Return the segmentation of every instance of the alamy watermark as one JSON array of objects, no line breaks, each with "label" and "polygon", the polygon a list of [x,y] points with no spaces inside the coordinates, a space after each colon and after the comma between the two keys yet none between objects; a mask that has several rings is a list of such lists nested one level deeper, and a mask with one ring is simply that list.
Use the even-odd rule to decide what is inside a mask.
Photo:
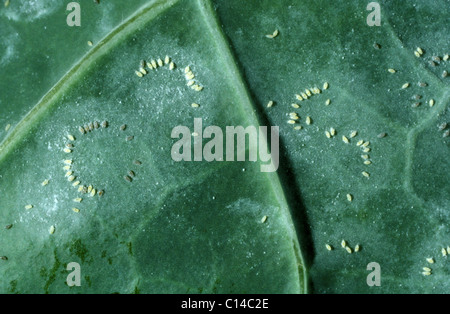
[{"label": "alamy watermark", "polygon": [[372,287],[375,286],[381,286],[381,268],[379,264],[375,262],[372,262],[367,265],[367,270],[372,272],[367,276],[367,280],[366,281],[368,286]]},{"label": "alamy watermark", "polygon": [[[246,153],[248,150],[248,160],[255,162],[259,159],[261,163],[260,172],[273,172],[277,171],[279,164],[279,126],[270,126],[270,137],[271,143],[270,152],[268,149],[268,127],[259,125],[258,129],[254,126],[226,126],[225,131],[225,155],[224,152],[224,131],[219,126],[208,126],[203,130],[202,118],[195,118],[193,132],[186,126],[177,126],[172,129],[171,137],[180,139],[172,145],[171,154],[172,159],[177,162],[204,161],[210,162],[217,161],[235,161],[236,154],[236,161],[246,161]],[[204,138],[208,140],[204,145],[203,142]],[[193,159],[192,156],[192,148],[193,150]]]},{"label": "alamy watermark", "polygon": [[67,16],[66,21],[68,26],[72,27],[75,26],[81,26],[81,8],[79,3],[75,2],[70,2],[69,4],[68,2],[66,9],[67,11],[71,11]]},{"label": "alamy watermark", "polygon": [[[76,26],[81,26],[81,8],[79,2],[71,2],[67,4],[66,11],[70,11],[66,19],[67,25],[71,27]],[[379,2],[369,2],[365,10],[372,11],[367,17],[366,21],[368,26],[381,26],[381,8]]]},{"label": "alamy watermark", "polygon": [[[69,287],[75,287],[73,286],[81,287],[81,265],[75,262],[72,262],[67,265],[66,270],[70,272],[66,278],[66,282]],[[375,262],[372,262],[367,265],[366,269],[370,272],[366,279],[366,282],[369,287],[375,287],[373,286],[380,287],[381,285],[381,268],[379,263]]]},{"label": "alamy watermark", "polygon": [[367,8],[365,8],[369,11],[373,11],[367,16],[367,24],[370,26],[381,26],[381,8],[379,3],[375,2],[370,2],[367,6]]},{"label": "alamy watermark", "polygon": [[80,287],[81,285],[81,267],[78,263],[74,262],[72,262],[67,265],[66,269],[67,271],[71,271],[67,277],[66,282],[69,287],[71,287],[75,286]]}]

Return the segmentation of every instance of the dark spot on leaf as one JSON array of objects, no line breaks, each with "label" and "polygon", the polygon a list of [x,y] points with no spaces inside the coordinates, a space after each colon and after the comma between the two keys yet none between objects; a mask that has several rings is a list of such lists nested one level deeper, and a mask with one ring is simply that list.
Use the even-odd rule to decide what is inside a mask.
[{"label": "dark spot on leaf", "polygon": [[127,244],[128,250],[129,255],[131,255],[132,257],[133,253],[132,246],[132,242],[128,242]]},{"label": "dark spot on leaf", "polygon": [[12,294],[18,293],[17,290],[17,282],[18,284],[17,280],[12,280],[11,282],[10,280],[9,287],[9,293],[14,293]]},{"label": "dark spot on leaf", "polygon": [[88,285],[88,287],[91,287],[92,286],[92,282],[90,278],[90,276],[85,276],[85,278],[84,276],[85,280]]},{"label": "dark spot on leaf", "polygon": [[55,248],[53,253],[54,259],[54,261],[53,266],[49,272],[46,283],[44,287],[44,290],[47,295],[49,292],[49,287],[55,282],[56,278],[56,274],[58,270],[60,270],[61,263],[60,262],[57,256],[57,252]]},{"label": "dark spot on leaf", "polygon": [[82,263],[83,263],[87,260],[88,256],[88,251],[86,247],[81,241],[81,239],[78,239],[73,242],[70,245],[69,249],[72,254],[74,254],[81,259]]},{"label": "dark spot on leaf", "polygon": [[44,267],[42,267],[39,272],[40,276],[44,278],[46,278],[48,276],[47,271],[48,270]]}]

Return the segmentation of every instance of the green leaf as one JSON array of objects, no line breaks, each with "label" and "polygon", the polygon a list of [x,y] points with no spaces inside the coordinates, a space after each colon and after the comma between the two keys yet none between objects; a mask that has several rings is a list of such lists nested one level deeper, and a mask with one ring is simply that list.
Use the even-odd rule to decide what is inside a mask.
[{"label": "green leaf", "polygon": [[[444,70],[449,71],[449,61],[430,66],[433,55],[442,57],[450,51],[446,18],[449,6],[447,1],[422,2],[418,1],[380,1],[383,22],[379,28],[366,25],[366,3],[347,1],[332,5],[324,1],[246,1],[243,9],[242,1],[217,1],[218,12],[254,98],[269,125],[279,125],[285,158],[279,162],[300,195],[297,207],[290,211],[305,211],[308,223],[302,231],[311,235],[312,245],[303,247],[313,291],[320,293],[440,293],[449,291],[449,266],[440,249],[450,244],[449,215],[450,203],[449,168],[449,140],[437,126],[450,121],[449,101],[450,91],[448,79],[441,76]],[[294,95],[310,87],[322,87],[323,82],[329,82],[329,89],[302,102],[297,110],[304,128],[297,132],[286,122],[290,104],[296,102]],[[381,287],[368,287],[366,266],[371,262],[378,262],[381,268]],[[355,145],[361,139],[370,142],[370,165],[363,165],[361,149]],[[362,249],[358,254],[349,254],[339,246],[344,239],[354,248],[358,243]],[[341,139],[344,134],[347,138],[354,129],[359,134],[346,145]],[[332,127],[338,131],[336,136],[329,140],[324,133]],[[272,33],[276,28],[281,34],[273,40],[269,40],[263,35]],[[422,267],[433,268],[432,276],[422,276]],[[421,58],[415,57],[414,52],[418,46],[426,52]],[[271,108],[264,108],[269,98],[280,105]],[[426,257],[435,257],[435,265],[427,264]],[[327,242],[335,248],[331,253],[324,248]],[[309,126],[305,124],[306,115],[314,122]],[[353,194],[353,202],[347,202],[346,194]],[[431,109],[427,103],[433,98],[436,103]],[[369,179],[362,176],[362,170],[371,174]],[[398,70],[395,74],[388,73],[389,67]],[[419,87],[418,82],[426,82],[428,87]],[[411,107],[417,101],[423,103],[417,108]],[[410,88],[402,89],[404,83],[410,83]],[[421,100],[414,100],[415,95],[422,95]],[[384,131],[388,137],[377,138]],[[331,100],[330,106],[324,105],[327,99]],[[376,42],[382,49],[374,48]]]},{"label": "green leaf", "polygon": [[[108,293],[157,292],[171,293],[228,292],[246,293],[251,292],[294,293],[304,291],[303,270],[299,247],[287,204],[276,174],[265,175],[259,172],[259,162],[222,163],[174,162],[171,157],[171,130],[178,125],[192,126],[194,117],[202,117],[205,122],[221,126],[257,124],[251,103],[208,2],[200,1],[154,1],[143,7],[103,39],[76,64],[38,103],[13,130],[2,146],[1,156],[2,190],[2,223],[14,225],[11,229],[2,231],[2,253],[9,258],[2,266],[2,292],[104,292]],[[135,74],[141,59],[164,58],[167,54],[175,61],[177,67],[172,72],[167,65],[151,71],[142,79]],[[66,265],[74,261],[81,265],[82,287],[68,288]],[[197,93],[186,85],[183,69],[190,64],[204,90]],[[72,183],[79,181],[83,185],[106,191],[102,197],[79,193]],[[77,128],[96,122],[109,121],[108,128],[101,127],[82,135]],[[69,143],[68,134],[76,137],[72,153],[64,153],[65,144]],[[66,174],[64,159],[74,160],[70,172]],[[123,179],[131,169],[136,175],[131,183]],[[200,108],[190,107],[194,101],[200,104]],[[80,204],[73,201],[77,197],[84,198]],[[186,21],[182,23],[172,23],[167,27],[169,21]],[[44,180],[50,180],[48,185],[40,186]],[[269,217],[265,223],[260,222],[263,216]],[[52,234],[48,231],[53,225],[56,231]],[[124,124],[128,125],[124,131],[119,128]],[[133,164],[135,160],[141,161],[142,165]],[[29,204],[34,208],[24,209]]]},{"label": "green leaf", "polygon": [[[449,70],[448,61],[430,62],[449,53],[446,1],[381,3],[382,26],[368,27],[366,3],[351,1],[332,5],[324,1],[289,0],[273,1],[203,0],[107,1],[81,1],[82,27],[68,27],[65,6],[60,1],[43,0],[38,3],[12,1],[8,7],[0,7],[0,111],[0,126],[11,124],[10,129],[0,128],[0,255],[8,258],[0,261],[0,291],[6,293],[211,293],[420,293],[449,291],[449,268],[441,249],[450,245],[448,224],[449,194],[449,139],[437,126],[449,121],[449,81],[441,75]],[[203,126],[280,126],[280,167],[276,173],[261,173],[261,162],[176,162],[171,159],[172,129],[180,124],[193,129],[194,118],[202,118]],[[140,78],[135,74],[141,60],[164,59],[167,54],[177,64],[173,71],[166,64]],[[381,287],[369,287],[366,282],[369,262],[381,264]],[[66,281],[71,261],[81,264],[81,287],[68,287]],[[186,85],[184,67],[190,66],[203,90],[198,93]],[[102,197],[80,193],[71,185],[76,181],[106,192]],[[355,144],[360,140],[369,141],[371,165],[363,165],[362,148]],[[82,135],[77,128],[96,121],[110,124]],[[300,102],[294,95],[316,86],[323,91]],[[354,249],[358,243],[362,250],[350,254],[340,246],[343,239]],[[63,153],[70,133],[75,137],[73,152]],[[300,118],[296,125],[287,124],[289,112],[297,112]],[[69,175],[64,168],[64,159],[74,160]],[[131,169],[136,174],[131,183],[123,179]],[[426,52],[419,59],[413,54],[418,46]],[[432,267],[432,276],[422,276],[423,267]],[[330,139],[324,133],[334,127],[338,133]],[[266,38],[278,29],[278,37]],[[425,260],[434,257],[433,266]],[[272,99],[274,107],[265,107]],[[72,201],[80,196],[82,203]]]}]

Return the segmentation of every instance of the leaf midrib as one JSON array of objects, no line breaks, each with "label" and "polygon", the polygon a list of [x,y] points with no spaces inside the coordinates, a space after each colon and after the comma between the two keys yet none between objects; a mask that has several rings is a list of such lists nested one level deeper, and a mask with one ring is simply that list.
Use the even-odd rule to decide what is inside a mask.
[{"label": "leaf midrib", "polygon": [[[262,125],[261,124],[256,114],[259,110],[253,101],[248,88],[238,67],[234,57],[229,47],[229,45],[221,28],[216,15],[212,6],[211,0],[197,0],[199,8],[214,40],[213,41],[217,46],[217,50],[221,52],[222,59],[226,65],[226,69],[231,77],[235,78],[233,81],[235,86],[235,90],[241,101],[240,104],[247,116],[250,122],[256,126]],[[287,221],[288,225],[291,227],[290,234],[294,242],[293,247],[298,266],[302,269],[301,273],[299,269],[299,286],[303,289],[302,293],[308,293],[308,276],[300,246],[298,239],[297,231],[294,224],[289,206],[277,172],[272,173],[266,173],[267,178],[276,197],[283,211],[283,215]]]}]

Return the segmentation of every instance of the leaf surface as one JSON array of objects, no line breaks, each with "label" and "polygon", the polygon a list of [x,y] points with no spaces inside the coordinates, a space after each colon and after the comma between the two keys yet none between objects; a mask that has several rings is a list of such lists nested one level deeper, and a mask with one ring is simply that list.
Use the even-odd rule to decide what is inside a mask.
[{"label": "leaf surface", "polygon": [[[12,124],[12,128],[0,130],[0,224],[14,226],[0,231],[0,255],[9,259],[0,263],[0,291],[8,293],[374,293],[447,292],[449,268],[440,250],[450,245],[448,225],[449,193],[449,141],[438,127],[449,120],[449,81],[441,75],[449,67],[442,57],[450,51],[446,18],[449,1],[393,3],[381,0],[382,26],[368,27],[366,5],[354,0],[332,5],[328,2],[299,0],[263,1],[214,0],[120,1],[82,2],[82,28],[67,27],[63,3],[45,0],[37,4],[13,2],[0,10],[0,72],[0,125]],[[203,126],[280,126],[280,167],[277,173],[261,173],[261,162],[176,162],[171,159],[172,129],[180,124],[194,130],[194,118],[202,118]],[[135,74],[141,60],[164,60],[167,54],[176,65],[173,71],[165,64],[141,78]],[[81,264],[82,287],[67,287],[67,263]],[[382,287],[369,287],[366,282],[369,262],[380,263]],[[204,88],[200,93],[187,86],[184,71],[188,65],[195,74],[195,81]],[[106,191],[102,197],[79,193],[73,183]],[[110,124],[82,135],[78,129],[96,121]],[[316,86],[322,91],[301,102],[294,96]],[[76,137],[72,153],[63,153],[69,134]],[[360,251],[350,254],[340,246],[343,239],[353,249],[360,244]],[[297,112],[301,119],[294,125],[288,124],[289,112]],[[432,276],[422,276],[422,267],[433,268]],[[426,51],[422,57],[413,56],[417,46]],[[63,170],[65,159],[74,160],[70,169]],[[370,165],[365,165],[360,155],[369,155]],[[334,137],[326,138],[331,127],[337,131]],[[430,266],[425,258],[434,257],[435,264]],[[361,140],[369,142],[368,147],[356,145]],[[266,38],[278,29],[278,37]],[[432,65],[433,55],[441,58]],[[274,107],[265,107],[272,99]]]}]

